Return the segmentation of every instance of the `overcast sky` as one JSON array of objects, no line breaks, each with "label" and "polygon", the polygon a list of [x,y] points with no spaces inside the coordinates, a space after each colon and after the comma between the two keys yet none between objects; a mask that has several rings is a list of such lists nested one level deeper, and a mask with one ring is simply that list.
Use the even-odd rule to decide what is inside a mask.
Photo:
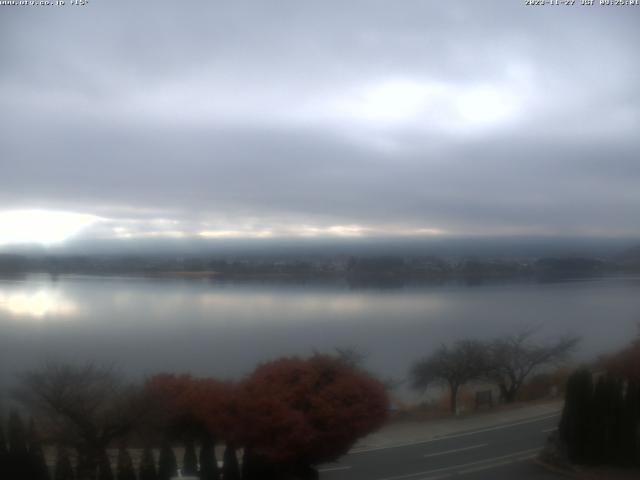
[{"label": "overcast sky", "polygon": [[523,1],[232,1],[143,1],[90,0],[88,6],[0,6],[0,225],[5,234],[0,241],[60,240],[76,232],[88,238],[153,236],[250,237],[411,235],[640,235],[640,54],[640,7],[525,6]]}]

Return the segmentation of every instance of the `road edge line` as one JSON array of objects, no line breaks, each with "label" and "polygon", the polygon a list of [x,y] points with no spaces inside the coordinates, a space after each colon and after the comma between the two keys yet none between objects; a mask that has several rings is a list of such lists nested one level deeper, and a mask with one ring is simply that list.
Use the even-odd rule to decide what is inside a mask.
[{"label": "road edge line", "polygon": [[512,427],[544,420],[558,416],[561,414],[561,409],[555,413],[551,414],[546,414],[542,416],[532,417],[529,419],[512,423],[502,424],[498,424],[492,427],[483,428],[478,430],[466,431],[439,436],[435,436],[430,439],[421,440],[376,447],[365,448],[348,452],[346,456],[389,449],[399,448],[418,445],[461,437]]}]

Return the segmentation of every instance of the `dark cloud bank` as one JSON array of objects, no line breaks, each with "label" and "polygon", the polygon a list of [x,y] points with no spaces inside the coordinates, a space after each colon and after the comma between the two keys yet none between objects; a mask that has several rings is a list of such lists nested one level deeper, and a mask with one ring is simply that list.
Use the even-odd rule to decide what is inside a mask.
[{"label": "dark cloud bank", "polygon": [[0,14],[0,200],[1,210],[50,209],[93,215],[100,219],[82,232],[83,238],[198,237],[204,238],[510,236],[575,236],[638,237],[639,231],[640,62],[638,54],[640,8],[586,7],[526,7],[520,2],[382,2],[133,2],[96,0],[85,7],[2,7]]}]

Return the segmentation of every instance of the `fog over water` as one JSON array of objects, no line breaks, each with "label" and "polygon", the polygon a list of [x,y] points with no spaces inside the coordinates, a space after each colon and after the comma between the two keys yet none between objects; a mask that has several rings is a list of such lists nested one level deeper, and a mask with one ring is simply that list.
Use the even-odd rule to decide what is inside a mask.
[{"label": "fog over water", "polygon": [[339,283],[282,284],[226,283],[198,280],[65,276],[55,279],[38,275],[20,279],[5,279],[0,282],[0,366],[3,383],[11,381],[14,373],[51,359],[116,363],[132,379],[160,371],[182,371],[225,378],[241,378],[259,362],[283,355],[307,355],[316,351],[331,351],[336,347],[352,346],[367,354],[366,367],[381,376],[403,381],[412,362],[441,344],[466,336],[482,339],[516,331],[527,324],[540,326],[540,338],[573,332],[584,337],[575,358],[582,361],[623,345],[635,334],[640,310],[640,276],[601,277],[552,283],[521,282],[476,284],[452,283],[407,286],[393,289],[354,289]]}]

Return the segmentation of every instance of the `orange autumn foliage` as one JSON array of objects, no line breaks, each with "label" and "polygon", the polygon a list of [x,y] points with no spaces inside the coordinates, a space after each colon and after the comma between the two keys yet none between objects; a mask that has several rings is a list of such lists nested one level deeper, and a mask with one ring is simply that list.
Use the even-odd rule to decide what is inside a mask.
[{"label": "orange autumn foliage", "polygon": [[254,454],[271,463],[312,465],[334,460],[347,452],[359,438],[379,428],[387,418],[389,402],[385,386],[364,372],[352,367],[335,357],[317,355],[308,359],[284,358],[259,366],[251,376],[238,385],[210,379],[196,378],[189,375],[159,374],[149,379],[145,386],[154,403],[163,413],[162,423],[167,431],[183,432],[195,425],[205,429],[219,439],[250,449]]},{"label": "orange autumn foliage", "polygon": [[359,438],[379,428],[387,418],[389,402],[385,388],[379,381],[333,357],[317,355],[308,359],[284,358],[261,365],[239,388],[237,405],[240,416],[240,443],[270,462],[316,464],[334,460],[347,452]]},{"label": "orange autumn foliage", "polygon": [[229,438],[233,432],[233,428],[237,422],[233,415],[234,387],[232,383],[224,382],[209,378],[197,378],[187,374],[179,375],[163,373],[151,377],[146,383],[145,387],[163,413],[164,423],[170,426],[197,425],[211,433],[217,438]]}]

